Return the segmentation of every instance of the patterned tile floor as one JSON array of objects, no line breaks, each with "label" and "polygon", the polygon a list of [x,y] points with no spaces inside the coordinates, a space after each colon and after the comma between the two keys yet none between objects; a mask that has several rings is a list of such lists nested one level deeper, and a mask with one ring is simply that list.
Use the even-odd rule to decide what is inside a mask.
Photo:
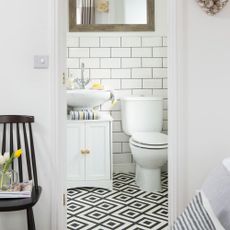
[{"label": "patterned tile floor", "polygon": [[142,191],[135,185],[134,174],[127,174],[119,173],[114,175],[113,182],[113,191],[99,188],[83,188],[69,189],[68,192],[67,220],[68,230],[115,230],[145,230],[149,229],[158,230],[167,228],[168,216],[168,198],[167,177],[167,173],[162,173],[162,179],[163,191],[151,193]]}]

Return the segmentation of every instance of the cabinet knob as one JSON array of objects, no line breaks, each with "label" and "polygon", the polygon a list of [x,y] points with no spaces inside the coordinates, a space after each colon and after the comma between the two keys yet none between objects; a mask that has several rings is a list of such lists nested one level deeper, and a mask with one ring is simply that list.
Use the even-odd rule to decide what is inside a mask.
[{"label": "cabinet knob", "polygon": [[81,149],[81,154],[90,154],[90,150],[88,149]]},{"label": "cabinet knob", "polygon": [[81,154],[86,154],[86,150],[85,149],[81,149]]},{"label": "cabinet knob", "polygon": [[88,149],[86,149],[85,152],[86,154],[90,154],[90,150]]}]

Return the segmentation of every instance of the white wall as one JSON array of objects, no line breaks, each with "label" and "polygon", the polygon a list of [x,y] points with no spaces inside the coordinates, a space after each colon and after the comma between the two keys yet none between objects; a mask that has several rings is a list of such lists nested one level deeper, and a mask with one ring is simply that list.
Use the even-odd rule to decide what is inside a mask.
[{"label": "white wall", "polygon": [[153,34],[155,35],[160,34],[158,35],[163,35],[167,36],[168,34],[168,0],[155,0],[155,32]]},{"label": "white wall", "polygon": [[186,1],[183,15],[184,27],[181,33],[183,37],[184,47],[182,58],[185,62],[184,79],[184,84],[185,96],[184,100],[185,112],[184,116],[185,118],[185,150],[186,162],[184,162],[186,183],[184,192],[187,200],[191,197],[196,189],[200,187],[204,179],[212,169],[216,166],[226,157],[230,155],[230,143],[229,139],[230,121],[230,108],[229,104],[230,92],[230,32],[229,28],[230,22],[230,3],[217,15],[212,17],[205,14],[199,7],[195,1]]},{"label": "white wall", "polygon": [[[0,78],[0,114],[23,114],[34,115],[36,120],[35,131],[37,162],[40,183],[43,188],[43,192],[40,201],[35,208],[35,219],[38,230],[51,230],[51,189],[52,165],[51,136],[51,109],[50,96],[51,84],[50,79],[51,75],[49,70],[37,70],[33,69],[33,55],[38,54],[50,54],[51,31],[50,27],[51,11],[50,5],[52,1],[42,0],[37,1],[26,0],[22,1],[0,1],[0,25],[1,29],[0,44],[0,59],[1,63]],[[25,212],[18,212],[16,213],[0,213],[0,229],[5,230],[13,230],[11,229],[23,230],[27,229]]]}]

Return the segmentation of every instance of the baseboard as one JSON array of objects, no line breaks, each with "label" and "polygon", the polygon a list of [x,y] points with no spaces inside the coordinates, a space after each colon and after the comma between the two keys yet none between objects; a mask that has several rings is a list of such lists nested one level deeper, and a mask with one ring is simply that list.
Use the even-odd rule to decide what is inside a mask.
[{"label": "baseboard", "polygon": [[113,167],[113,172],[116,173],[135,173],[135,163],[122,163],[120,164],[114,164]]}]

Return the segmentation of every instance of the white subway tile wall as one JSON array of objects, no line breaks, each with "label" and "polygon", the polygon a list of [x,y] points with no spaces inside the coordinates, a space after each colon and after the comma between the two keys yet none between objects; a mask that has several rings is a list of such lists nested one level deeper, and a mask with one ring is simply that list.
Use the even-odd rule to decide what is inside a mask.
[{"label": "white subway tile wall", "polygon": [[[67,48],[68,52],[67,63],[69,76],[80,77],[80,63],[85,62],[85,76],[91,78],[91,83],[98,82],[102,83],[106,88],[115,90],[116,95],[118,100],[117,104],[113,105],[109,102],[101,106],[101,111],[106,112],[110,112],[113,118],[113,149],[114,157],[119,153],[119,158],[113,159],[122,159],[122,163],[131,163],[132,159],[128,142],[130,137],[122,132],[120,104],[119,99],[124,96],[135,95],[141,96],[142,95],[147,96],[151,95],[164,97],[164,115],[163,132],[167,133],[167,77],[167,37],[157,36],[125,36],[103,37],[79,37],[69,34],[67,38]],[[120,158],[122,153],[125,158]]]},{"label": "white subway tile wall", "polygon": [[121,38],[119,37],[101,37],[100,40],[100,46],[103,47],[110,47],[108,48],[115,47],[120,47],[121,45]]},{"label": "white subway tile wall", "polygon": [[129,48],[112,48],[111,51],[111,56],[114,57],[122,58],[123,57],[131,57],[131,49]]}]

